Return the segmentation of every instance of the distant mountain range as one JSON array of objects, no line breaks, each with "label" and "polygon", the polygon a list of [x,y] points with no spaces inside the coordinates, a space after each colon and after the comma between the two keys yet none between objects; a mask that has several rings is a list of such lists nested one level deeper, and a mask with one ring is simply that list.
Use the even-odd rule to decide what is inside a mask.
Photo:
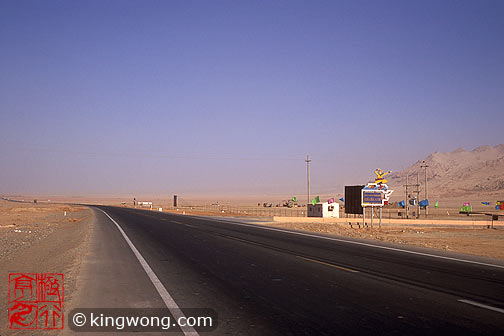
[{"label": "distant mountain range", "polygon": [[422,195],[424,188],[425,171],[421,166],[425,164],[429,166],[427,170],[428,191],[429,195],[448,196],[458,196],[470,194],[483,194],[504,192],[504,143],[493,147],[489,146],[480,146],[471,151],[466,151],[463,147],[447,153],[435,152],[424,159],[417,162],[402,171],[388,175],[388,185],[397,190],[402,190],[406,180],[406,176],[409,175],[409,183],[416,183],[416,178],[417,172],[419,172]]}]

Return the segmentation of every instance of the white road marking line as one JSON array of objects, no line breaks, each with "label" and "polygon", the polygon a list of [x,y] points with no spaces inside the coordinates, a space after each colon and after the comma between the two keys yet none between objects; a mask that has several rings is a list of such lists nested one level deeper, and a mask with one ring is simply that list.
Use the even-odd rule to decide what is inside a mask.
[{"label": "white road marking line", "polygon": [[341,239],[329,237],[322,236],[300,232],[296,232],[274,228],[261,226],[253,224],[249,224],[227,221],[221,221],[214,219],[210,220],[217,222],[221,222],[249,227],[280,232],[310,237],[329,240],[342,242],[352,244],[365,246],[389,250],[400,252],[413,254],[436,258],[480,265],[504,269],[504,266],[480,262],[450,257],[442,256],[431,254],[413,251],[390,247],[383,246],[360,242],[352,241]]},{"label": "white road marking line", "polygon": [[[161,297],[165,304],[172,314],[175,319],[185,318],[185,316],[177,304],[161,282],[147,262],[131,241],[124,231],[116,221],[109,215],[104,210],[98,209],[104,213],[116,226],[137,258],[141,265],[145,271]],[[194,328],[187,326],[181,328],[185,336],[200,336]]]},{"label": "white road marking line", "polygon": [[188,226],[186,227],[199,228],[196,226],[192,225],[184,223],[183,223],[176,221],[172,221],[170,222],[175,223],[181,225]]},{"label": "white road marking line", "polygon": [[321,264],[335,268],[346,271],[354,273],[358,273],[360,271],[355,270],[345,267],[330,263],[329,263],[314,259],[301,256],[297,256],[295,257],[309,261]]},{"label": "white road marking line", "polygon": [[501,313],[503,313],[504,315],[504,309],[499,308],[476,302],[471,300],[463,299],[459,299],[461,300],[457,300],[457,301],[468,304],[483,308]]}]

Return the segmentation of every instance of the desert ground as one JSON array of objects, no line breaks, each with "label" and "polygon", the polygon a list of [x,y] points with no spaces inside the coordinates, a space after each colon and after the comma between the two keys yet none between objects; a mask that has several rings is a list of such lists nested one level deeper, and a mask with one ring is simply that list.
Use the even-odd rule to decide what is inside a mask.
[{"label": "desert ground", "polygon": [[[170,197],[160,197],[146,196],[137,198],[137,201],[153,201],[153,211],[161,210],[185,215],[193,215],[231,217],[260,220],[261,224],[298,230],[385,241],[400,244],[419,246],[504,259],[504,230],[500,224],[496,229],[459,227],[430,227],[393,225],[380,228],[358,227],[354,225],[329,223],[305,223],[273,222],[273,216],[282,216],[305,217],[306,207],[295,208],[275,207],[282,200],[271,198],[268,202],[274,204],[272,208],[262,206],[264,198],[254,197],[232,200],[222,197],[212,202],[210,199],[194,197],[190,198],[179,197],[179,206],[174,208]],[[132,197],[129,199],[123,196],[77,196],[71,197],[53,195],[49,196],[25,195],[16,197],[17,200],[29,200],[38,199],[38,204],[0,201],[2,215],[0,220],[1,242],[5,242],[0,249],[0,258],[4,259],[11,255],[17,256],[16,250],[25,251],[35,240],[48,241],[46,237],[54,234],[57,229],[65,228],[71,232],[76,230],[89,231],[90,210],[82,206],[71,206],[52,203],[57,202],[100,204],[133,207]],[[468,199],[473,205],[473,210],[494,213],[503,213],[480,204],[482,200],[490,197],[486,195],[473,195],[465,198],[441,199],[439,208],[430,207],[429,218],[467,220],[488,220],[489,216],[477,215],[469,217],[458,213],[459,208],[464,199]],[[404,211],[395,207],[387,207],[383,213],[384,218],[400,218],[397,214]],[[64,211],[68,211],[68,217],[63,216]],[[424,218],[424,212],[421,212],[420,220]],[[491,195],[491,199],[496,198],[500,195]],[[499,225],[504,218],[500,217]],[[341,217],[347,216],[342,212]]]},{"label": "desert ground", "polygon": [[[0,199],[0,272],[2,281],[0,281],[0,294],[3,299],[0,302],[0,321],[7,321],[8,273],[63,273],[65,277],[65,309],[71,306],[72,299],[77,291],[76,282],[80,270],[81,260],[86,251],[93,221],[92,211],[85,207],[55,204],[25,203],[11,202]],[[24,332],[16,333],[8,329],[7,323],[0,323],[0,335],[9,334],[16,335]]]},{"label": "desert ground", "polygon": [[[93,212],[85,206],[43,202],[28,202],[29,197],[22,197],[25,203],[0,200],[0,272],[4,280],[0,282],[0,293],[6,299],[8,291],[8,274],[12,272],[41,272],[63,273],[65,277],[65,311],[71,309],[73,300],[80,296],[77,285],[83,258],[88,253],[93,225]],[[267,212],[255,214],[249,209],[265,209],[256,205],[226,207],[230,211],[222,212],[222,205],[188,205],[177,208],[171,207],[168,199],[158,199],[152,209],[142,209],[146,211],[159,211],[160,206],[165,211],[186,215],[223,216],[230,218],[255,219],[255,224],[318,233],[382,241],[409,246],[417,246],[494,258],[504,259],[504,230],[501,225],[494,229],[482,228],[453,227],[445,228],[438,227],[402,226],[376,228],[351,226],[344,224],[327,223],[287,222],[274,222]],[[123,198],[118,197],[111,199],[79,199],[78,203],[95,203],[132,207],[132,204],[122,204]],[[0,301],[1,309],[0,320],[7,321],[7,300]],[[3,324],[0,328],[0,335],[7,333],[7,325]],[[58,201],[75,202],[76,199],[62,198]],[[282,210],[288,215],[288,211],[299,211],[303,208]],[[454,213],[457,208],[450,208]]]},{"label": "desert ground", "polygon": [[[192,215],[235,217],[250,219],[258,219],[263,225],[267,225],[298,230],[385,241],[400,244],[427,247],[444,250],[504,259],[504,230],[500,224],[496,229],[459,227],[453,227],[389,226],[381,228],[356,227],[343,224],[325,223],[288,223],[274,222],[271,216],[303,216],[304,207],[290,209],[281,207],[266,208],[259,203],[260,198],[250,199],[244,199],[235,203],[220,201],[211,202],[210,200],[201,198],[180,198],[179,207],[173,208],[170,198],[140,197],[136,200],[153,201],[153,210],[157,211],[160,207],[165,211],[181,214]],[[431,207],[428,218],[467,220],[489,220],[488,216],[479,215],[470,217],[458,214],[462,200],[469,199],[473,205],[475,211],[493,212],[498,213],[494,209],[481,205],[481,200],[488,198],[487,195],[473,195],[467,198],[441,199],[439,209]],[[47,196],[55,200],[69,202],[112,205],[133,207],[132,200],[125,197],[70,197]],[[384,217],[398,218],[397,213],[399,209],[391,207],[384,210]],[[500,196],[492,195],[492,200]],[[499,224],[504,218],[500,217]]]}]

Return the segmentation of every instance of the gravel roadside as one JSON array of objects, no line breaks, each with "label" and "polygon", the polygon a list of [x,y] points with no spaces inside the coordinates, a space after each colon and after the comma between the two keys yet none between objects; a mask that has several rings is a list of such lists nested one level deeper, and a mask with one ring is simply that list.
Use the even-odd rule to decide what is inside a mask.
[{"label": "gravel roadside", "polygon": [[[26,331],[16,331],[8,329],[8,283],[9,273],[63,273],[65,277],[64,304],[64,310],[66,314],[77,291],[76,282],[79,274],[82,257],[87,252],[93,221],[93,212],[86,207],[49,204],[26,204],[14,203],[8,204],[1,200],[0,207],[0,272],[1,276],[0,287],[1,298],[0,303],[0,335],[25,335]],[[55,334],[54,330],[46,334]],[[36,335],[42,333],[37,331]]]}]

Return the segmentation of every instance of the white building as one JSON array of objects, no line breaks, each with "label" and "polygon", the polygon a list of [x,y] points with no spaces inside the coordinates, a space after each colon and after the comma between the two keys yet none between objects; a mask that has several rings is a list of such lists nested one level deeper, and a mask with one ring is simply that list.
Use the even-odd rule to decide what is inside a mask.
[{"label": "white building", "polygon": [[339,218],[339,203],[332,203],[330,204],[326,202],[322,203],[318,203],[314,205],[310,204],[308,206],[308,217],[313,217],[334,218]]}]

